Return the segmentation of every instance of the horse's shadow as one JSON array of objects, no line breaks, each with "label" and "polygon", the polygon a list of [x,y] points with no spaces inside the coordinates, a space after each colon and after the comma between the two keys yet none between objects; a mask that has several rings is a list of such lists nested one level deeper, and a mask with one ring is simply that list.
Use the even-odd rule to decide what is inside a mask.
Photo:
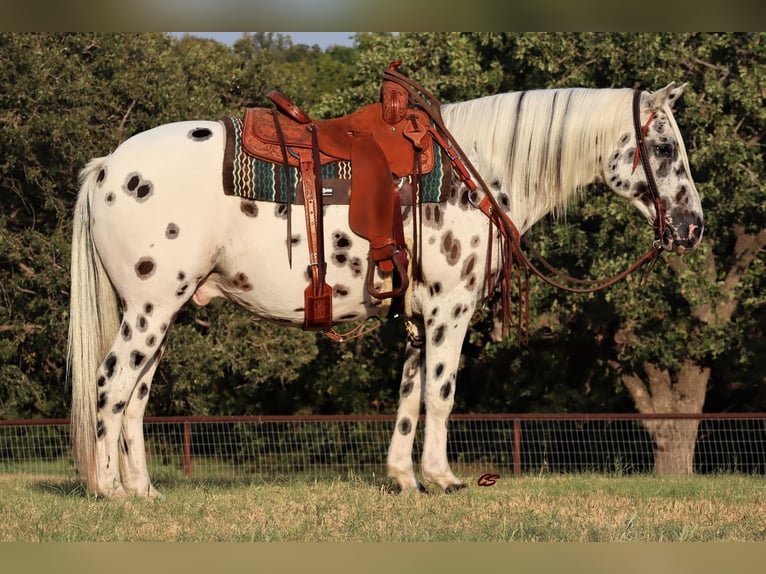
[{"label": "horse's shadow", "polygon": [[[382,494],[390,495],[399,493],[399,489],[391,480],[379,477],[358,476],[350,477],[320,478],[320,479],[286,476],[271,478],[250,478],[242,477],[197,479],[193,478],[169,478],[158,480],[156,485],[159,490],[171,490],[190,486],[202,488],[215,488],[226,489],[257,486],[287,486],[298,483],[324,484],[343,483],[355,484],[363,488],[371,488],[377,490]],[[30,489],[36,492],[51,494],[64,498],[92,498],[86,490],[84,482],[76,478],[46,478],[30,481]]]},{"label": "horse's shadow", "polygon": [[48,478],[44,479],[38,479],[30,482],[30,487],[33,491],[56,495],[62,498],[70,498],[74,497],[81,498],[87,498],[88,496],[83,483],[75,478],[58,479],[54,478]]}]

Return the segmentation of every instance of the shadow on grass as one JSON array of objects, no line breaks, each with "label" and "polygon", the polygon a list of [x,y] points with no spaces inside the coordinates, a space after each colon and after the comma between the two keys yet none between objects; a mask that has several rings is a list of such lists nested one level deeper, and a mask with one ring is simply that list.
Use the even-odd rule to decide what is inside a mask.
[{"label": "shadow on grass", "polygon": [[[364,475],[351,475],[347,476],[335,475],[320,476],[295,474],[280,476],[225,477],[190,478],[174,475],[158,476],[152,482],[160,492],[185,488],[206,489],[232,489],[257,486],[272,487],[303,485],[330,485],[339,483],[356,485],[362,488],[370,488],[378,491],[382,494],[399,495],[399,488],[392,480],[384,477]],[[34,478],[29,481],[30,489],[37,492],[52,494],[65,498],[89,498],[93,496],[86,492],[84,481],[74,478],[44,477],[46,478]]]},{"label": "shadow on grass", "polygon": [[68,498],[73,497],[84,498],[88,497],[83,483],[77,479],[68,478],[64,479],[58,478],[51,478],[47,479],[38,479],[30,481],[30,486],[32,490],[39,492],[51,493],[59,496],[63,498]]}]

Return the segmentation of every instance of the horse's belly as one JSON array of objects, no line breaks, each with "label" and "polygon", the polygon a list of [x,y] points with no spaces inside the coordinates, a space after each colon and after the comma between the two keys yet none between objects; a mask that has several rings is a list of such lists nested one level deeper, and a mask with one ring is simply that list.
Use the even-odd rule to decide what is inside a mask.
[{"label": "horse's belly", "polygon": [[[226,247],[220,256],[216,268],[217,275],[208,279],[202,286],[199,299],[218,292],[257,316],[275,321],[302,324],[305,310],[304,292],[310,284],[309,250],[303,206],[292,206],[292,221],[289,240],[285,205],[239,200],[243,204],[231,206],[231,224]],[[371,298],[366,292],[365,281],[368,243],[348,229],[348,209],[340,206],[326,206],[323,223],[325,234],[324,248],[327,268],[325,281],[332,291],[333,318],[335,322],[352,321],[380,314],[380,302]]]}]

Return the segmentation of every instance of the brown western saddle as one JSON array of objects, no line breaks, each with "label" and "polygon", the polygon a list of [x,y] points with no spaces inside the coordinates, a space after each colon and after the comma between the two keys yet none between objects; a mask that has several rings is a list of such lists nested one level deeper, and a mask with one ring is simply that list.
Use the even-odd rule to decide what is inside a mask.
[{"label": "brown western saddle", "polygon": [[[310,260],[309,270],[310,282],[305,291],[305,329],[329,330],[332,325],[332,288],[325,282],[326,266],[324,255],[322,217],[323,212],[321,166],[330,162],[351,161],[351,196],[349,206],[349,225],[353,232],[368,240],[370,245],[367,279],[368,293],[378,299],[402,297],[408,288],[408,261],[402,226],[400,199],[395,186],[395,179],[429,173],[434,167],[434,149],[428,113],[410,106],[408,92],[400,85],[391,81],[383,81],[381,101],[363,107],[349,115],[329,120],[313,120],[280,92],[271,92],[268,96],[278,109],[250,108],[245,111],[242,144],[247,153],[262,160],[298,168],[304,201]],[[390,289],[386,291],[375,289],[375,268],[392,279]],[[388,68],[394,71],[402,62],[394,60]]]}]

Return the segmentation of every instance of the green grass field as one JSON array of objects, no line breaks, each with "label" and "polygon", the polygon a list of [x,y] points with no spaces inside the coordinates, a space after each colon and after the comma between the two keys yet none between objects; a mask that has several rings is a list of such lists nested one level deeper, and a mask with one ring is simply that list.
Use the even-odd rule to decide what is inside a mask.
[{"label": "green grass field", "polygon": [[357,479],[316,481],[294,479],[263,484],[202,483],[179,480],[158,484],[166,498],[155,502],[136,498],[121,502],[86,497],[80,485],[67,479],[4,474],[0,479],[0,542],[178,541],[407,542],[467,541],[476,542],[518,541],[529,542],[642,541],[646,542],[731,541],[766,541],[766,483],[763,478],[738,475],[703,476],[670,479],[647,476],[556,475],[503,478],[491,486],[479,487],[475,479],[468,489],[450,494],[397,494],[387,482]]}]

